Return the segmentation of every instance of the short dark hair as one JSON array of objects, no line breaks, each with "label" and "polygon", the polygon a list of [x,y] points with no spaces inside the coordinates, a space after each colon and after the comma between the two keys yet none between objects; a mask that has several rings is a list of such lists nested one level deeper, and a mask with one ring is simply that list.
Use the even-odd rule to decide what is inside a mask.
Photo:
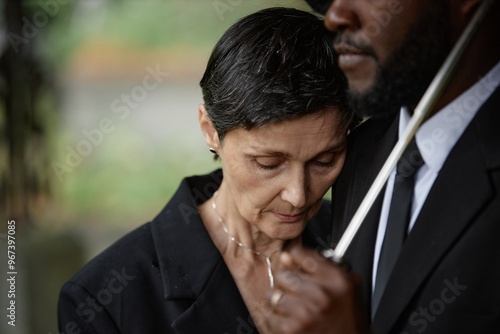
[{"label": "short dark hair", "polygon": [[207,112],[213,123],[221,141],[228,131],[237,128],[251,129],[269,123],[291,119],[336,107],[347,128],[352,116],[348,106],[346,78],[337,65],[337,56],[333,49],[334,36],[324,26],[322,21],[313,14],[290,8],[269,8],[257,12],[243,18],[229,28],[215,45],[200,83]]}]

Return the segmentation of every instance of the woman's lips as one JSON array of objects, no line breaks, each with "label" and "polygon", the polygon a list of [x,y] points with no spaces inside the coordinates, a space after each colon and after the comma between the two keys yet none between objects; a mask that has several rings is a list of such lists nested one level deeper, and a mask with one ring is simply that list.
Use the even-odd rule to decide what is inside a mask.
[{"label": "woman's lips", "polygon": [[293,215],[284,214],[278,213],[274,213],[275,215],[280,221],[288,223],[292,223],[298,221],[303,218],[304,214],[304,212],[301,213]]}]

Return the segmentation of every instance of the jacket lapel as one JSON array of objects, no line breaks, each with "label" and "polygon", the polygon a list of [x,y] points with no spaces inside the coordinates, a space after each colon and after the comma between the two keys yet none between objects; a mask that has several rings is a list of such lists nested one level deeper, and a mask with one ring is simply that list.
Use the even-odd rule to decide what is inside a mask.
[{"label": "jacket lapel", "polygon": [[232,333],[241,328],[246,328],[246,332],[252,333],[247,328],[253,329],[249,313],[227,267],[205,228],[198,213],[197,205],[207,200],[219,186],[221,178],[220,171],[204,177],[194,177],[186,179],[182,182],[179,189],[161,213],[152,223],[152,233],[158,257],[158,262],[163,283],[165,302],[173,302],[179,315],[171,324],[176,331],[186,333],[223,333],[227,332]]},{"label": "jacket lapel", "polygon": [[258,333],[253,324],[252,320],[226,265],[221,259],[216,266],[206,285],[194,302],[181,316],[176,319],[172,325],[175,330],[180,333],[219,333],[223,334],[228,333]]},{"label": "jacket lapel", "polygon": [[437,178],[418,217],[414,227],[405,244],[388,283],[373,322],[374,333],[388,333],[416,292],[433,270],[445,256],[447,252],[473,222],[474,218],[488,203],[493,197],[495,193],[487,171],[500,166],[500,155],[499,151],[500,133],[495,127],[500,123],[500,114],[495,109],[500,103],[500,91],[498,88],[493,96],[485,103],[450,153]]},{"label": "jacket lapel", "polygon": [[[344,169],[349,173],[348,184],[343,186],[342,192],[347,192],[347,202],[344,208],[340,206],[344,203],[337,199],[339,205],[334,208],[339,212],[335,217],[336,226],[342,222],[342,229],[336,229],[334,235],[334,241],[338,242],[343,232],[358,208],[393,148],[397,140],[399,117],[395,117],[391,120],[374,120],[367,131],[363,131],[368,134],[361,138],[354,138],[353,146],[354,156],[349,157],[348,164]],[[365,301],[370,305],[371,295],[371,282],[374,250],[377,230],[384,191],[382,191],[366,217],[364,222],[346,253],[346,258],[348,262],[352,263],[353,271],[357,272],[362,278]],[[356,147],[363,147],[363,151],[356,151]]]}]

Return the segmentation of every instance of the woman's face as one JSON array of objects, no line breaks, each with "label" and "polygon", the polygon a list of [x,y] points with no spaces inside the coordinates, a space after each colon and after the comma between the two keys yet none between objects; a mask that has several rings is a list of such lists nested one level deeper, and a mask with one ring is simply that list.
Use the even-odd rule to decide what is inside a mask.
[{"label": "woman's face", "polygon": [[338,177],[344,162],[346,146],[346,130],[339,120],[336,110],[328,110],[299,118],[270,124],[249,130],[235,129],[227,132],[222,143],[218,149],[218,153],[222,160],[223,174],[223,186],[228,192],[229,201],[233,202],[237,214],[271,238],[284,240],[294,238],[300,235],[306,224],[316,213],[320,207],[322,198]]}]

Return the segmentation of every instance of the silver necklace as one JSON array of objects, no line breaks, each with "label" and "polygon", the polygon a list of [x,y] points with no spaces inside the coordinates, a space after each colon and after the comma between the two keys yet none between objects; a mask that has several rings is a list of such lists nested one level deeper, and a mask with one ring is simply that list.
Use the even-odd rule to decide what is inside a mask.
[{"label": "silver necklace", "polygon": [[229,240],[233,242],[243,249],[252,253],[256,255],[264,257],[267,267],[267,271],[270,283],[271,290],[274,288],[274,277],[272,271],[271,260],[271,256],[275,254],[276,252],[281,251],[281,248],[274,251],[270,254],[266,255],[249,247],[245,245],[230,234],[222,218],[218,212],[215,200],[218,193],[216,190],[212,198],[212,207],[217,216],[218,219],[223,228],[223,230],[227,235]]}]

